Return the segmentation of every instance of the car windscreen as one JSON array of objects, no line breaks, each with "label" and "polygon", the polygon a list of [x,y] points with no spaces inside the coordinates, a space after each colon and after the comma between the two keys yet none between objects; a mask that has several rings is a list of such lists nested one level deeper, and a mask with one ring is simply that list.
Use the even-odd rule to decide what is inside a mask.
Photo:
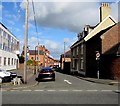
[{"label": "car windscreen", "polygon": [[53,72],[53,70],[51,69],[43,69],[39,72],[43,73],[46,72]]}]

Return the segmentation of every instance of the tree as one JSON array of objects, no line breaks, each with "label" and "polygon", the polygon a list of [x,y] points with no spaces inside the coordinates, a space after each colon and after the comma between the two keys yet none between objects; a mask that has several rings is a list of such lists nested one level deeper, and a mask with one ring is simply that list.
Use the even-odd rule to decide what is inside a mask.
[{"label": "tree", "polygon": [[23,56],[19,56],[19,61],[20,63],[24,63],[24,57]]}]

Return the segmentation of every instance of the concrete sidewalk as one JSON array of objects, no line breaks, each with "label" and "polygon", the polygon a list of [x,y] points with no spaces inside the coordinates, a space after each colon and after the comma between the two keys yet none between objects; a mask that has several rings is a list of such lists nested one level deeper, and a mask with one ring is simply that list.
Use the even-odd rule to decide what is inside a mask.
[{"label": "concrete sidewalk", "polygon": [[119,83],[120,85],[120,82],[117,80],[103,79],[93,78],[85,77],[75,76],[77,77],[83,80],[84,80],[95,83],[104,84],[109,85],[113,85],[118,86]]},{"label": "concrete sidewalk", "polygon": [[[22,83],[19,85],[16,84],[15,86],[12,82],[4,83],[2,84],[1,87],[3,90],[11,90],[14,89],[12,90],[17,89],[27,88],[30,87],[35,86],[39,83],[34,79],[37,77],[37,74],[34,75],[33,72],[33,70],[28,69],[27,72],[27,83],[26,84]],[[18,71],[14,71],[16,72],[18,76],[22,76],[22,80],[24,76],[24,71],[22,70],[16,70]]]}]

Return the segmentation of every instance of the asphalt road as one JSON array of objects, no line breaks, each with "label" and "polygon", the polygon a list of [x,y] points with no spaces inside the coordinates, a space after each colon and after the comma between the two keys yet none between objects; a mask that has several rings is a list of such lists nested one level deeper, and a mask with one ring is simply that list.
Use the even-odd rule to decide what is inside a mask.
[{"label": "asphalt road", "polygon": [[14,90],[6,91],[2,91],[2,104],[118,104],[118,92],[117,94],[118,87],[116,86],[100,84],[90,82],[82,80],[73,76],[63,74],[56,72],[56,81],[40,82],[37,86],[29,88],[23,89]]}]

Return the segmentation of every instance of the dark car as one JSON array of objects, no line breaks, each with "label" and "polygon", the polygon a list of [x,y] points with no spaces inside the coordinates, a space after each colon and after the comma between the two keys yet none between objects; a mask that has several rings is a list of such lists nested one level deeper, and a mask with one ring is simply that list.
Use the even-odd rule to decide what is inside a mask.
[{"label": "dark car", "polygon": [[55,81],[55,73],[50,67],[46,67],[42,69],[39,71],[39,72],[37,80],[39,81],[43,81],[44,79],[44,81],[48,80],[52,80]]},{"label": "dark car", "polygon": [[14,72],[10,72],[11,80],[13,80],[16,76],[17,78],[17,74]]}]

